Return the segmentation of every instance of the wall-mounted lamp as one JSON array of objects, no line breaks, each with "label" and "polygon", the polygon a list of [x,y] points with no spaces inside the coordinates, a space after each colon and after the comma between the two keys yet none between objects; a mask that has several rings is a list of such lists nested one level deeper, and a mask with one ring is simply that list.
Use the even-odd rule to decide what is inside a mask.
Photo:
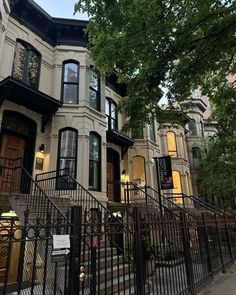
[{"label": "wall-mounted lamp", "polygon": [[39,147],[39,151],[43,153],[44,153],[45,149],[45,145],[43,144],[42,143]]}]

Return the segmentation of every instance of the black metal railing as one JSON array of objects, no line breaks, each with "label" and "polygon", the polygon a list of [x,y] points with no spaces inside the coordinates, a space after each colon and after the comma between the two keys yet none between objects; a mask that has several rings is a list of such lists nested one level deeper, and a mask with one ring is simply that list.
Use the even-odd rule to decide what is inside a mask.
[{"label": "black metal railing", "polygon": [[29,208],[31,212],[31,219],[40,218],[43,220],[47,219],[49,213],[53,221],[60,220],[60,222],[66,223],[67,218],[66,214],[63,214],[54,201],[48,197],[48,195],[43,191],[32,177],[28,172],[22,165],[22,158],[12,159],[0,158],[1,168],[3,172],[2,175],[3,180],[0,179],[1,191],[5,193],[10,194],[16,197],[12,201],[16,211],[21,216],[22,214],[21,209],[25,207]]},{"label": "black metal railing", "polygon": [[62,169],[36,175],[37,184],[56,202],[61,202],[61,200],[69,198],[70,202],[82,206],[81,237],[81,253],[79,261],[83,267],[83,271],[80,286],[80,294],[136,294],[134,265],[133,244],[134,240],[133,223],[128,221],[132,214],[128,216],[124,214],[118,216],[106,208],[106,203],[102,204],[87,190],[75,179],[69,174],[67,169]]}]

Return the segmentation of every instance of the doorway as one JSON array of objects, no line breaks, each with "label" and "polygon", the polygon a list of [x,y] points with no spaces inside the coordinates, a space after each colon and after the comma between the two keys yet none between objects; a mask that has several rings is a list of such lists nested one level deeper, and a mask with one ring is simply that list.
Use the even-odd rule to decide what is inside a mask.
[{"label": "doorway", "polygon": [[107,152],[107,193],[108,201],[111,202],[120,202],[121,198],[120,177],[120,157],[119,153],[114,150],[108,147]]},{"label": "doorway", "polygon": [[[4,111],[0,137],[0,194],[5,194],[10,192],[11,185],[15,180],[13,175],[15,166],[15,159],[21,159],[18,163],[20,162],[28,172],[30,174],[32,174],[34,155],[35,142],[36,132],[36,123],[30,119],[23,115],[16,112],[10,111]],[[17,177],[20,187],[20,175],[17,175]]]}]

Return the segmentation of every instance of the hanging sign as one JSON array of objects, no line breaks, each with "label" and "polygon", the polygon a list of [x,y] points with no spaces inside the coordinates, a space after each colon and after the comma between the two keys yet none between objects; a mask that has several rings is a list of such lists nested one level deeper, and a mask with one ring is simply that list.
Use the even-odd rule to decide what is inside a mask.
[{"label": "hanging sign", "polygon": [[159,157],[158,166],[159,164],[159,169],[160,185],[160,189],[173,189],[173,182],[172,171],[171,162],[171,158],[170,156],[166,156],[164,157]]},{"label": "hanging sign", "polygon": [[68,235],[53,235],[53,247],[54,251],[56,249],[61,249],[70,248],[70,236]]}]

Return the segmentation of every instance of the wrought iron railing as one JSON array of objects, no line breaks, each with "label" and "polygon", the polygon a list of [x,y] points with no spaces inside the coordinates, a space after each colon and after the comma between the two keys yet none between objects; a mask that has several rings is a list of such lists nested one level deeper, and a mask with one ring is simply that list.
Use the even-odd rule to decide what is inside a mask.
[{"label": "wrought iron railing", "polygon": [[81,251],[80,262],[84,268],[84,277],[90,276],[89,282],[84,279],[81,284],[81,294],[96,294],[96,288],[109,289],[110,294],[119,294],[123,292],[130,294],[135,291],[134,279],[135,281],[133,245],[134,238],[133,223],[128,220],[127,215],[117,216],[106,207],[106,202],[104,205],[100,202],[74,178],[68,173],[68,169],[60,169],[37,175],[36,180],[39,186],[56,202],[60,202],[64,199],[69,199],[71,203],[78,205],[82,207],[81,239]]},{"label": "wrought iron railing", "polygon": [[[1,187],[1,191],[16,197],[14,199],[16,209],[27,207],[31,210],[32,218],[40,218],[43,220],[47,220],[47,216],[50,214],[52,221],[66,222],[67,218],[58,207],[56,203],[42,190],[37,183],[28,172],[22,165],[22,158],[12,159],[0,158],[1,168],[3,172],[1,177],[5,179],[0,179]],[[19,209],[19,214],[21,214]]]}]

